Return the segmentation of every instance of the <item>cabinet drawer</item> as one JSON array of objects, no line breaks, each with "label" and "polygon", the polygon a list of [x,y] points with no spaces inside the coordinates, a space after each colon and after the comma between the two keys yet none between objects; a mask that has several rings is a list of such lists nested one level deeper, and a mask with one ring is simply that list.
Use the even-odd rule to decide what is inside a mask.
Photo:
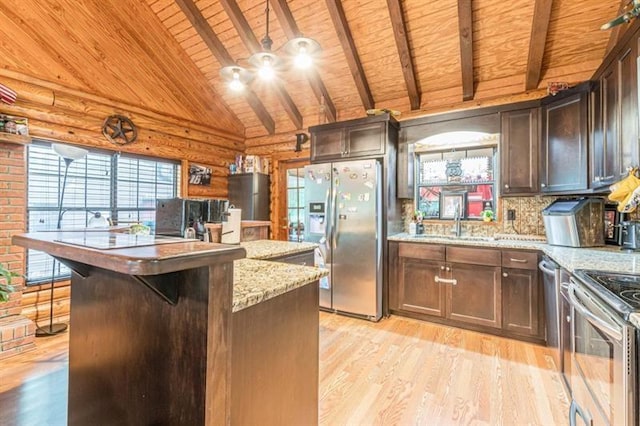
[{"label": "cabinet drawer", "polygon": [[447,247],[446,252],[446,256],[447,262],[451,262],[482,265],[487,266],[501,266],[501,254],[500,250],[492,249],[483,249],[475,247]]},{"label": "cabinet drawer", "polygon": [[507,268],[522,269],[536,270],[538,266],[538,254],[534,252],[527,252],[516,250],[502,250],[502,266]]},{"label": "cabinet drawer", "polygon": [[437,245],[414,243],[416,244],[408,243],[399,243],[399,257],[415,258],[429,260],[444,261],[445,257],[445,245]]}]

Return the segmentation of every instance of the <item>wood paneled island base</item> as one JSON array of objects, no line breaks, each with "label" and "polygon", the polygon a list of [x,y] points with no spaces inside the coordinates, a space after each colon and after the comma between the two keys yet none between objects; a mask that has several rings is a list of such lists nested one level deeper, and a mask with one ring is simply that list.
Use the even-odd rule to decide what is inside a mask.
[{"label": "wood paneled island base", "polygon": [[71,324],[70,332],[68,421],[70,425],[100,424],[105,425],[221,425],[231,423],[231,357],[233,260],[245,257],[244,249],[237,247],[187,241],[161,245],[103,250],[58,242],[70,238],[76,239],[79,233],[51,232],[13,236],[14,244],[47,252],[72,269]]}]

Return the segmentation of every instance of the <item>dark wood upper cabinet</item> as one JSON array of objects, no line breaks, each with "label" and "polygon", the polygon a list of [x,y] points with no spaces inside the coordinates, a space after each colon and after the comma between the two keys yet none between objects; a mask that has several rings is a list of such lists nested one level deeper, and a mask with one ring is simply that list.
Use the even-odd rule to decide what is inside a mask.
[{"label": "dark wood upper cabinet", "polygon": [[585,84],[552,97],[544,98],[542,109],[542,129],[540,167],[540,188],[542,193],[556,193],[579,192],[587,189],[587,180],[588,163],[587,158],[588,140],[588,91],[589,85]]},{"label": "dark wood upper cabinet", "polygon": [[344,150],[344,129],[340,128],[330,128],[326,129],[319,129],[311,132],[311,160],[317,160],[339,158],[343,156]]},{"label": "dark wood upper cabinet", "polygon": [[638,50],[637,43],[633,42],[618,58],[617,63],[617,67],[620,83],[619,87],[620,93],[618,97],[620,105],[619,109],[620,123],[619,129],[620,151],[621,160],[618,172],[618,177],[626,176],[628,167],[638,166],[639,154],[639,148],[638,139],[639,135],[638,92],[637,62]]},{"label": "dark wood upper cabinet", "polygon": [[626,175],[628,167],[637,166],[639,161],[638,84],[638,67],[637,62],[639,37],[637,33],[625,35],[619,45],[614,48],[593,77],[593,85],[590,95],[590,121],[591,127],[589,148],[590,152],[589,173],[591,190],[605,190],[610,185]]},{"label": "dark wood upper cabinet", "polygon": [[590,96],[591,106],[591,130],[590,147],[591,159],[589,167],[590,187],[595,189],[612,184],[618,176],[620,154],[619,150],[619,106],[617,61],[614,61],[594,83]]},{"label": "dark wood upper cabinet", "polygon": [[412,199],[415,195],[415,161],[414,144],[409,142],[407,139],[407,133],[406,129],[401,129],[399,136],[397,156],[397,178],[396,182],[397,188],[397,197]]},{"label": "dark wood upper cabinet", "polygon": [[[321,161],[383,156],[387,151],[387,146],[390,140],[393,144],[397,143],[397,122],[387,114],[384,115],[310,127],[311,139],[311,162]],[[389,136],[392,131],[394,135]]]},{"label": "dark wood upper cabinet", "polygon": [[529,109],[501,112],[500,171],[500,192],[504,195],[527,195],[539,193],[539,181],[538,170],[539,166],[540,108],[531,108]]},{"label": "dark wood upper cabinet", "polygon": [[351,157],[360,156],[381,155],[385,153],[386,131],[386,127],[385,123],[373,123],[364,125],[351,127],[346,127],[344,135],[345,156]]}]

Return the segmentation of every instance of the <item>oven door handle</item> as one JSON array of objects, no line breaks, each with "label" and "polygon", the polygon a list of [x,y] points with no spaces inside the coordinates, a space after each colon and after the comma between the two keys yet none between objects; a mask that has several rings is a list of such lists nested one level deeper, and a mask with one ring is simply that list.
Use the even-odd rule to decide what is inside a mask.
[{"label": "oven door handle", "polygon": [[598,328],[617,341],[622,341],[622,328],[614,324],[609,323],[586,308],[582,302],[581,303],[576,294],[581,293],[586,298],[584,291],[578,289],[574,283],[570,283],[568,291],[569,303],[582,315],[591,323]]},{"label": "oven door handle", "polygon": [[555,273],[555,271],[554,270],[547,267],[547,262],[546,262],[543,260],[539,262],[538,266],[540,270],[544,273],[548,275],[554,275]]}]

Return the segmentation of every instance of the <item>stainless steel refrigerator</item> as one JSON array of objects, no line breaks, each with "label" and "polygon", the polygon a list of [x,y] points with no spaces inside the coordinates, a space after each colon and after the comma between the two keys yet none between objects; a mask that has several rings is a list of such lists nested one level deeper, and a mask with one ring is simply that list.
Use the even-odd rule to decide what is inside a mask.
[{"label": "stainless steel refrigerator", "polygon": [[382,200],[381,165],[378,160],[358,160],[310,165],[305,168],[305,241],[318,243],[319,247],[316,251],[316,264],[330,269],[330,276],[320,282],[320,307],[328,310],[350,314],[376,321],[382,317],[382,259],[383,249],[381,204]]}]

